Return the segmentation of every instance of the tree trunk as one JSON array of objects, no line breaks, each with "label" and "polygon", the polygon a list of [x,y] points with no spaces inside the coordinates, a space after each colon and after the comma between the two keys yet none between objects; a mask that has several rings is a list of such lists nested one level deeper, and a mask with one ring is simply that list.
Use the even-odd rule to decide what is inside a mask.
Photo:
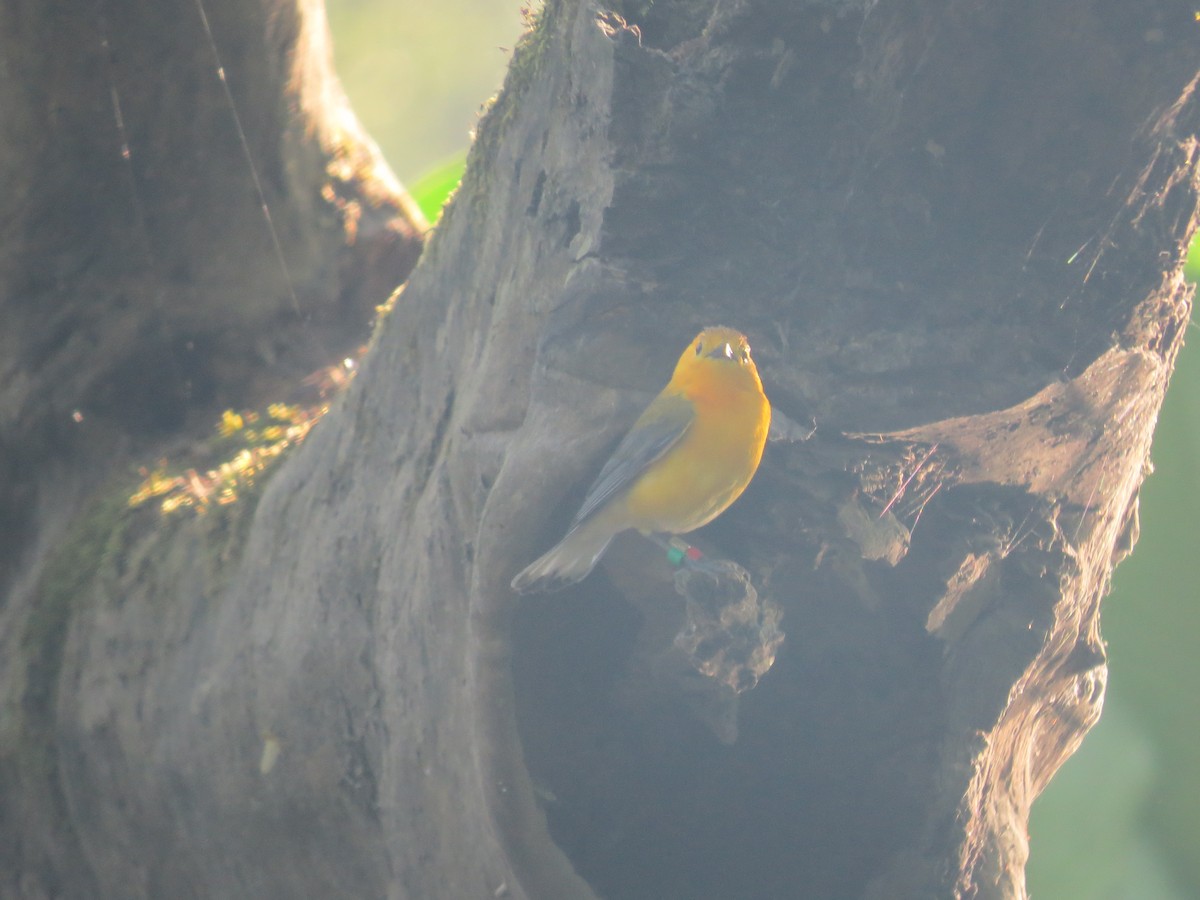
[{"label": "tree trunk", "polygon": [[362,344],[377,305],[414,265],[425,224],[353,117],[331,69],[323,8],[317,3],[170,2],[10,4],[0,16],[0,43],[7,73],[0,90],[4,120],[0,263],[0,354],[0,520],[6,536],[0,555],[0,582],[8,586],[34,535],[59,528],[66,481],[93,479],[112,467],[114,458],[142,454],[165,436],[210,429],[215,410],[283,397],[299,378]]},{"label": "tree trunk", "polygon": [[[714,897],[1022,897],[1028,806],[1099,715],[1106,671],[1098,608],[1113,565],[1136,539],[1136,500],[1156,416],[1191,306],[1178,270],[1197,215],[1197,101],[1192,12],[1184,3],[778,2],[629,4],[618,12],[556,0],[515,53],[506,88],[482,124],[463,185],[352,386],[260,492],[202,516],[126,509],[127,489],[109,485],[50,560],[26,550],[4,614],[3,841],[6,896],[39,891],[77,896]],[[515,598],[509,579],[559,535],[606,455],[698,328],[720,322],[747,331],[781,426],[747,495],[694,539],[713,557],[738,560],[753,586],[670,569],[647,541],[622,537],[590,578],[561,595]],[[39,333],[30,317],[4,331],[23,348]],[[288,210],[286,229],[309,226],[305,210]],[[121,392],[109,369],[93,389]],[[234,306],[210,310],[214,328]]]},{"label": "tree trunk", "polygon": [[[176,462],[207,434],[222,409],[293,399],[304,375],[354,353],[368,335],[375,308],[414,266],[427,226],[349,110],[333,71],[320,2],[189,0],[101,3],[6,3],[0,13],[0,186],[0,687],[0,896],[132,896],[165,886],[151,847],[175,841],[174,814],[154,816],[138,797],[150,784],[143,742],[126,759],[91,744],[98,733],[118,734],[96,719],[78,746],[63,712],[79,691],[59,678],[72,664],[71,636],[96,610],[83,590],[126,504],[111,499],[133,463],[151,466],[164,451]],[[118,678],[129,699],[154,685],[157,673],[136,660],[169,652],[163,610],[184,611],[167,603],[135,628],[151,644],[131,653],[127,631],[87,679]],[[98,766],[129,765],[135,788],[121,781],[73,784],[69,762],[74,748]],[[154,838],[117,857],[93,849],[96,828],[103,840],[128,841],[133,833]],[[99,487],[111,521],[71,523]],[[123,810],[121,828],[85,818],[102,802]],[[179,891],[202,892],[200,880]]]}]

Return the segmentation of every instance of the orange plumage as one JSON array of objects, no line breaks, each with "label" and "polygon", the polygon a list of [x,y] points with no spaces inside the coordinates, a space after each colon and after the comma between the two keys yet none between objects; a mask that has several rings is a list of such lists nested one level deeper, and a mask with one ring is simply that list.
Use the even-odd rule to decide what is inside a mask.
[{"label": "orange plumage", "polygon": [[684,534],[708,523],[732,504],[750,482],[759,464],[769,428],[771,412],[745,336],[730,328],[715,327],[702,330],[680,357],[670,381],[636,421],[603,468],[562,540],[513,579],[512,589],[524,593],[553,590],[581,580],[590,572],[615,535],[630,528],[646,533]]}]

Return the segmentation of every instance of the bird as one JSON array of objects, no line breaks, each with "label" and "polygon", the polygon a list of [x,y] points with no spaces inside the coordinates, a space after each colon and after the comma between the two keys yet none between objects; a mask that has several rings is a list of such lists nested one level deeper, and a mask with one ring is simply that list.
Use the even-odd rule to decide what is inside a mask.
[{"label": "bird", "polygon": [[686,534],[710,522],[727,509],[744,491],[759,467],[772,415],[746,336],[733,328],[717,326],[703,329],[681,354],[670,381],[637,419],[602,468],[562,539],[513,578],[511,588],[520,594],[553,592],[586,578],[617,534],[633,528],[647,536]]}]

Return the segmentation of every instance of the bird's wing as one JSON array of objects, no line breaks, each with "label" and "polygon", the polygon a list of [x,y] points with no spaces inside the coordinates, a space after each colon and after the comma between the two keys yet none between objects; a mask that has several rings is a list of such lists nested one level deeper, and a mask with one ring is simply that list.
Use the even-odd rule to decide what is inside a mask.
[{"label": "bird's wing", "polygon": [[694,420],[694,409],[691,402],[681,395],[660,394],[649,406],[618,445],[589,490],[571,525],[573,529],[631,485],[651,465],[660,458],[683,437]]}]

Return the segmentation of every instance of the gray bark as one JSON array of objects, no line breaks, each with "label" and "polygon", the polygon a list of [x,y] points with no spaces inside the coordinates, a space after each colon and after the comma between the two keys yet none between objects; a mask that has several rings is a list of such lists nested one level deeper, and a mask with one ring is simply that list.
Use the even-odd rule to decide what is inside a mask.
[{"label": "gray bark", "polygon": [[[175,658],[171,634],[186,626],[187,604],[160,596],[148,618],[118,624],[117,643],[83,647],[90,616],[104,615],[100,583],[86,587],[129,532],[121,523],[134,469],[165,455],[182,468],[223,410],[296,399],[301,379],[320,366],[354,353],[367,336],[375,308],[416,263],[425,224],[349,111],[331,67],[321,4],[204,0],[211,42],[197,2],[154,2],[10,3],[0,10],[0,234],[0,711],[0,896],[127,896],[165,891],[191,878],[177,893],[202,893],[209,884],[182,855],[175,861],[177,801],[160,793],[180,778],[163,755],[151,766],[152,713],[142,692],[165,688],[151,659]],[[133,703],[141,736],[136,740],[70,679],[69,671],[93,687],[108,683],[116,701]],[[189,558],[183,549],[168,555],[183,568],[163,577],[162,592],[179,586]],[[216,590],[196,580],[197,597]],[[271,209],[275,238],[261,209]]]},{"label": "gray bark", "polygon": [[[506,88],[481,125],[464,183],[350,389],[255,497],[197,518],[127,510],[114,487],[80,520],[27,598],[6,608],[3,754],[5,895],[463,897],[1022,897],[1028,806],[1099,715],[1106,673],[1098,610],[1114,563],[1136,540],[1136,501],[1154,422],[1191,307],[1178,268],[1197,215],[1197,71],[1185,4],[911,2],[630,4],[621,13],[554,1],[515,54]],[[649,544],[621,539],[592,577],[562,595],[516,599],[510,577],[556,538],[603,459],[699,327],[720,321],[748,332],[775,411],[802,427],[781,430],[747,495],[695,541],[750,573],[748,626],[684,648],[675,638],[714,597],[671,573]],[[733,668],[766,647],[773,664],[734,685],[700,671],[718,637]]]}]

